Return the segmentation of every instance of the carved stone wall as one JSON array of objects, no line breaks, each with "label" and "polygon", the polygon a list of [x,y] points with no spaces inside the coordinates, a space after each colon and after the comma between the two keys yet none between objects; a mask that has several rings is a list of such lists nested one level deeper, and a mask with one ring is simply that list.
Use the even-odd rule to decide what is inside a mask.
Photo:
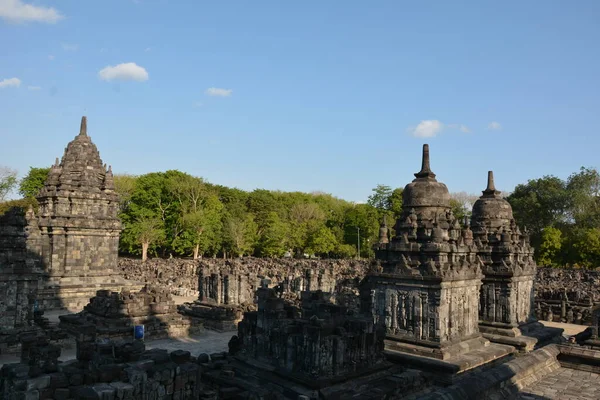
[{"label": "carved stone wall", "polygon": [[273,289],[261,288],[257,290],[258,302],[258,310],[246,313],[238,326],[238,348],[233,349],[243,359],[256,360],[271,365],[302,381],[320,380],[348,374],[360,371],[364,372],[384,362],[383,351],[383,341],[385,333],[374,325],[370,316],[348,315],[346,308],[330,303],[326,294],[322,292],[302,292],[301,308],[286,304]]},{"label": "carved stone wall", "polygon": [[95,297],[91,298],[89,304],[79,313],[60,316],[60,327],[71,333],[77,335],[81,328],[90,325],[96,327],[98,337],[109,338],[132,338],[134,325],[145,325],[145,336],[150,339],[155,339],[186,336],[198,333],[202,330],[202,325],[190,318],[180,315],[170,293],[158,286],[147,286],[138,292],[130,292],[126,290],[119,292],[111,292],[107,290],[99,290]]},{"label": "carved stone wall", "polygon": [[0,354],[17,350],[21,334],[34,329],[34,315],[35,299],[40,285],[45,277],[42,260],[39,256],[41,249],[41,241],[40,232],[33,210],[25,211],[19,208],[14,208],[0,216]]},{"label": "carved stone wall", "polygon": [[[533,249],[530,245],[528,232],[522,233],[514,220],[510,204],[500,196],[500,192],[495,189],[493,171],[488,172],[488,184],[481,197],[475,202],[471,219],[471,226],[479,257],[483,263],[482,271],[484,275],[479,308],[479,318],[483,328],[491,333],[513,335],[513,329],[536,321],[534,314],[534,284],[536,265],[533,259]],[[508,329],[504,333],[497,328]]]},{"label": "carved stone wall", "polygon": [[321,290],[336,293],[335,300],[346,304],[355,302],[357,307],[357,301],[351,298],[353,293],[358,295],[358,284],[365,275],[372,262],[371,260],[346,260],[332,259],[314,260],[281,258],[273,259],[247,257],[240,259],[203,259],[199,260],[181,259],[150,259],[143,263],[140,259],[119,258],[119,269],[124,278],[150,284],[158,284],[169,290],[174,295],[197,296],[202,302],[225,305],[237,305],[254,302],[254,291],[261,286],[262,280],[268,280],[271,286],[280,286],[280,290],[297,297],[302,290]]},{"label": "carved stone wall", "polygon": [[377,322],[385,326],[387,335],[386,346],[403,350],[415,344],[410,350],[426,356],[446,359],[475,348],[485,346],[487,341],[481,338],[478,327],[479,292],[483,275],[481,271],[482,262],[477,256],[477,249],[471,232],[468,227],[463,227],[451,213],[448,190],[444,184],[437,182],[429,164],[429,148],[424,144],[422,169],[403,192],[403,211],[395,226],[396,235],[388,244],[384,239],[375,245],[376,258],[382,268],[369,273],[362,288],[362,309],[371,309]]},{"label": "carved stone wall", "polygon": [[[39,208],[35,216],[31,210],[25,222],[7,221],[0,230],[0,264],[0,269],[8,271],[19,263],[40,269],[49,278],[43,280],[36,293],[39,306],[44,310],[66,308],[72,311],[80,311],[98,289],[119,290],[124,287],[140,290],[141,286],[124,280],[115,274],[118,257],[118,246],[121,224],[117,216],[118,206],[118,196],[115,191],[111,168],[102,164],[98,150],[87,134],[87,121],[83,116],[79,135],[67,145],[61,161],[57,158],[38,196]],[[26,278],[12,279],[25,282]],[[6,293],[12,293],[9,287]],[[14,242],[15,246],[8,245]]]}]

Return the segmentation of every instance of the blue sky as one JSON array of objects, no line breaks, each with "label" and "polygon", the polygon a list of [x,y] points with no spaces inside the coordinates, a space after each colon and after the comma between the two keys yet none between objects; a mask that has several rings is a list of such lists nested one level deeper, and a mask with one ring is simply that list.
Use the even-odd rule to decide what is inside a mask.
[{"label": "blue sky", "polygon": [[306,1],[289,1],[101,0],[0,0],[0,164],[26,173],[30,166],[49,166],[78,132],[80,116],[88,115],[88,132],[114,172],[138,174],[175,168],[220,184],[249,190],[260,188],[294,191],[324,191],[352,201],[364,201],[378,183],[402,188],[419,169],[422,143],[430,143],[433,170],[452,192],[464,191],[478,193],[485,188],[487,170],[494,170],[497,188],[510,191],[517,184],[549,174],[565,178],[583,166],[598,167],[600,90],[600,1],[594,1]]}]

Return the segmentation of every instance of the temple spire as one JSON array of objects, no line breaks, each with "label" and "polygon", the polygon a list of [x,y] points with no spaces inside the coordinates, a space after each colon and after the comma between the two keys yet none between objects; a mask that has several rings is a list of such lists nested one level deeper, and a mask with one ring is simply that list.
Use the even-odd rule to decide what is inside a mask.
[{"label": "temple spire", "polygon": [[486,189],[482,192],[484,196],[495,196],[500,194],[500,192],[496,190],[495,186],[494,179],[493,171],[488,171],[488,176],[487,185]]},{"label": "temple spire", "polygon": [[435,179],[435,174],[431,171],[430,164],[429,145],[424,143],[423,147],[422,158],[422,166],[421,171],[415,174],[414,175],[418,178],[428,178]]},{"label": "temple spire", "polygon": [[87,117],[85,116],[83,116],[81,120],[80,131],[79,135],[87,136]]},{"label": "temple spire", "polygon": [[384,215],[383,218],[382,222],[380,226],[379,239],[379,244],[384,244],[389,243],[388,232],[387,222],[386,215]]}]

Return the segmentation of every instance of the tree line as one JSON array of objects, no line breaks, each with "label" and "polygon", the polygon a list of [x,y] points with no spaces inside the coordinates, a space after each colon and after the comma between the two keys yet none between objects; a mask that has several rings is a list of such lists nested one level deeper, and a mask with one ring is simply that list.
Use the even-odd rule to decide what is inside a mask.
[{"label": "tree line", "polygon": [[[283,192],[260,189],[247,191],[214,184],[177,170],[136,175],[115,175],[115,189],[120,194],[119,216],[123,224],[119,250],[124,254],[149,256],[235,257],[249,255],[265,257],[296,256],[313,256],[341,258],[373,256],[372,246],[378,239],[379,227],[384,215],[393,234],[393,225],[402,212],[402,189],[380,184],[374,188],[366,203],[355,203],[343,200],[326,193]],[[550,175],[518,185],[506,198],[511,204],[518,224],[529,229],[536,252],[536,259],[540,265],[594,267],[600,265],[600,175],[595,168],[583,168],[564,180]],[[24,200],[0,203],[0,212],[12,204],[33,204],[50,168],[31,168],[27,175],[18,182],[15,172],[5,168],[7,179],[0,179],[0,187],[4,194],[17,187]],[[451,194],[451,207],[459,220],[469,216],[477,195],[460,192]]]},{"label": "tree line", "polygon": [[536,258],[539,265],[558,267],[567,266],[593,268],[600,267],[600,173],[594,168],[582,168],[577,172],[573,173],[565,180],[552,176],[545,176],[517,186],[507,199],[512,206],[515,218],[520,226],[526,225],[531,233],[532,244],[536,250]]}]

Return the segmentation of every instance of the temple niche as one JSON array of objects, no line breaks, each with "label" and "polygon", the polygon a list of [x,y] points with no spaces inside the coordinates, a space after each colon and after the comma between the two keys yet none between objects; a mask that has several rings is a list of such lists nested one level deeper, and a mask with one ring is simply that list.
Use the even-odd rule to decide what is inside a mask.
[{"label": "temple niche", "polygon": [[119,197],[114,188],[113,176],[111,168],[102,163],[99,152],[87,133],[87,118],[82,116],[80,132],[67,146],[61,161],[56,160],[37,198],[39,205],[37,218],[41,239],[41,252],[40,256],[49,279],[38,292],[38,299],[44,309],[66,308],[72,311],[80,311],[89,300],[100,289],[120,291],[124,287],[140,290],[142,285],[134,285],[115,274],[114,268],[117,266],[118,246],[121,224],[118,218]]},{"label": "temple niche", "polygon": [[[479,256],[472,232],[468,226],[463,227],[451,211],[449,192],[445,184],[438,182],[430,167],[429,146],[424,144],[421,171],[415,174],[415,179],[405,187],[403,194],[403,211],[395,226],[395,236],[386,244],[387,235],[380,233],[380,241],[375,247],[376,258],[380,265],[380,269],[370,273],[364,281],[361,294],[363,310],[372,310],[376,324],[385,325],[386,335],[385,345],[388,353],[392,358],[410,361],[409,354],[418,357],[429,357],[447,361],[461,370],[474,367],[494,358],[505,356],[514,350],[511,346],[492,344],[480,334],[478,309],[484,264]],[[476,363],[463,361],[465,355],[479,352]]]},{"label": "temple niche", "polygon": [[534,251],[529,242],[529,236],[525,228],[522,233],[513,217],[512,208],[495,187],[493,171],[489,171],[487,187],[474,205],[471,218],[471,228],[480,259],[483,263],[482,269],[484,276],[480,295],[479,318],[479,329],[488,340],[512,345],[523,351],[529,351],[543,343],[560,338],[563,329],[545,328],[534,316],[534,281],[536,274],[536,265],[533,257]]}]

